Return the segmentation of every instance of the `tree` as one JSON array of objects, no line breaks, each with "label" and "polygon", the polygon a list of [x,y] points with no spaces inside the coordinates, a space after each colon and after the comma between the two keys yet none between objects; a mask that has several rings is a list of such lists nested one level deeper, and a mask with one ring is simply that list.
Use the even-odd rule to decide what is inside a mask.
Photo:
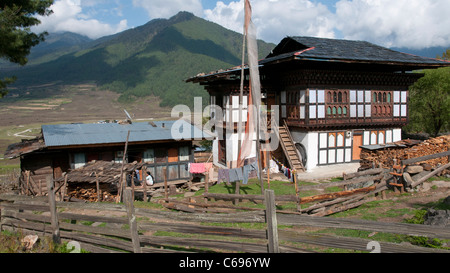
[{"label": "tree", "polygon": [[443,56],[437,56],[437,59],[448,60],[450,60],[450,48],[446,50],[442,55]]},{"label": "tree", "polygon": [[[31,27],[40,24],[40,22],[36,15],[47,16],[53,12],[48,8],[53,4],[53,0],[0,0],[0,58],[24,66],[28,61],[27,57],[30,53],[31,48],[43,41],[47,32],[37,34],[31,31]],[[12,77],[0,80],[0,97],[2,97],[7,93],[6,86],[14,82],[16,78]]]},{"label": "tree", "polygon": [[441,132],[447,132],[450,128],[450,68],[440,68],[440,69],[425,70],[425,76],[420,79],[410,88],[411,96],[410,105],[411,109],[410,113],[410,125],[406,128],[410,131],[414,131],[418,132],[423,131],[432,135],[432,136],[436,136]]}]

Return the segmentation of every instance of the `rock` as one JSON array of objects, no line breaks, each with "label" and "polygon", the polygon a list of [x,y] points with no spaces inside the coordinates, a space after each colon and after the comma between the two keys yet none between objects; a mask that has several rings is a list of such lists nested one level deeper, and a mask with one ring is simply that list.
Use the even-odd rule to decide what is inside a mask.
[{"label": "rock", "polygon": [[34,246],[37,241],[38,241],[39,237],[36,235],[29,235],[25,237],[21,241],[23,245],[27,250],[31,250]]},{"label": "rock", "polygon": [[425,215],[424,218],[425,219],[424,224],[428,225],[437,226],[444,226],[442,227],[450,226],[450,210],[439,210],[429,209]]},{"label": "rock", "polygon": [[424,171],[424,167],[420,166],[416,166],[412,165],[410,166],[408,166],[405,171],[409,173],[410,174],[415,174],[420,173]]},{"label": "rock", "polygon": [[432,165],[431,165],[427,163],[424,163],[420,165],[422,166],[424,171],[431,171],[432,169]]},{"label": "rock", "polygon": [[411,177],[409,173],[408,172],[404,172],[403,175],[404,180],[405,182],[405,186],[410,187],[414,182]]}]

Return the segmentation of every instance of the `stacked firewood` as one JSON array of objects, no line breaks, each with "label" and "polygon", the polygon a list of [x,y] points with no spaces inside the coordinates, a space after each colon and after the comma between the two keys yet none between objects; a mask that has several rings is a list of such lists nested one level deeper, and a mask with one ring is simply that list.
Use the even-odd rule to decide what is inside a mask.
[{"label": "stacked firewood", "polygon": [[[450,147],[450,135],[443,136],[429,139],[421,143],[414,145],[405,145],[404,141],[397,143],[393,146],[387,146],[386,148],[375,150],[363,149],[361,153],[361,170],[363,170],[375,167],[391,168],[394,164],[394,158],[399,162],[403,160],[436,154],[448,151]],[[440,157],[442,158],[432,159],[420,163],[430,165],[432,168],[449,163],[448,157]]]},{"label": "stacked firewood", "polygon": [[[97,202],[98,198],[97,192],[96,189],[92,188],[81,187],[77,187],[68,192],[68,195],[71,200],[80,200],[90,202]],[[105,202],[115,202],[116,200],[116,195],[114,195],[106,191],[101,191],[100,194],[100,200],[98,201]]]}]

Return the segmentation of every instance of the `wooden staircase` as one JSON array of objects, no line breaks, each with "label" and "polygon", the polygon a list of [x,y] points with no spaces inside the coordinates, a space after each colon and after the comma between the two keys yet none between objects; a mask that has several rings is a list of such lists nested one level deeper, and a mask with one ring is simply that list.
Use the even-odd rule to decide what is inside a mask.
[{"label": "wooden staircase", "polygon": [[280,125],[279,129],[280,143],[283,149],[285,155],[289,163],[290,167],[298,172],[304,172],[305,170],[300,157],[296,148],[288,127],[285,120],[284,120],[282,125]]}]

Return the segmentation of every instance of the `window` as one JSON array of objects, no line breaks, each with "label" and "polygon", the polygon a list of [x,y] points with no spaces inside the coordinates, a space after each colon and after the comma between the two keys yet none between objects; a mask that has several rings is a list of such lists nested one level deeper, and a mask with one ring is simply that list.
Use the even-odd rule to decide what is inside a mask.
[{"label": "window", "polygon": [[144,163],[154,163],[155,161],[155,156],[154,149],[148,149],[144,151],[143,155],[143,159]]},{"label": "window", "polygon": [[344,143],[345,145],[344,141],[345,137],[344,136],[345,133],[344,132],[340,132],[338,133],[337,134],[337,147],[344,147]]},{"label": "window", "polygon": [[86,165],[86,157],[84,153],[78,153],[74,154],[73,168],[76,169],[80,168]]},{"label": "window", "polygon": [[336,134],[334,133],[330,133],[328,139],[328,147],[335,147],[336,145]]},{"label": "window", "polygon": [[310,101],[309,110],[309,118],[312,119],[322,119],[326,117],[325,99],[326,95],[325,94],[325,90],[316,90],[313,89],[309,90],[309,103]]},{"label": "window", "polygon": [[393,113],[394,117],[406,117],[407,115],[408,110],[407,105],[407,91],[394,91],[393,94],[393,102],[394,104],[393,109]]},{"label": "window", "polygon": [[179,150],[179,161],[189,161],[190,159],[190,151],[189,146],[183,146],[185,147],[180,147]]}]

